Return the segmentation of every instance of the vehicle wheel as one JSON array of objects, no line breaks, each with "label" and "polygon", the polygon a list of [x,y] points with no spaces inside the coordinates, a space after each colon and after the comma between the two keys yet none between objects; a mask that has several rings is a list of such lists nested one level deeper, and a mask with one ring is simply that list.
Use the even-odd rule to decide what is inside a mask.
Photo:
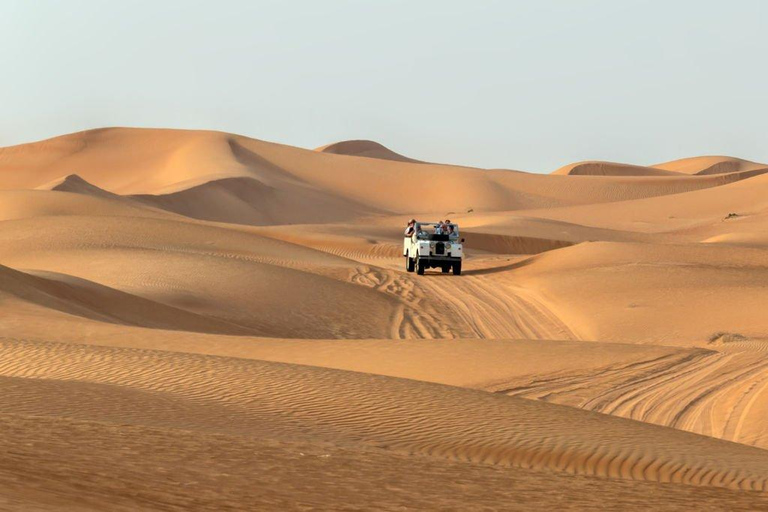
[{"label": "vehicle wheel", "polygon": [[415,260],[409,257],[411,256],[407,255],[406,256],[406,268],[407,272],[414,272],[415,268]]},{"label": "vehicle wheel", "polygon": [[450,267],[449,265],[445,265],[441,267],[442,273],[448,273],[450,269]]},{"label": "vehicle wheel", "polygon": [[461,262],[458,262],[453,264],[453,274],[456,275],[461,275]]},{"label": "vehicle wheel", "polygon": [[423,275],[425,271],[426,267],[426,262],[420,259],[417,262],[417,274],[419,275]]}]

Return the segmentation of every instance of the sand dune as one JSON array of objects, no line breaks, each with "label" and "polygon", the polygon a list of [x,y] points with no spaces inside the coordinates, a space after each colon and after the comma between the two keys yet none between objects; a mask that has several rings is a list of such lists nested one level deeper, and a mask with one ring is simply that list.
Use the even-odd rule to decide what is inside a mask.
[{"label": "sand dune", "polygon": [[420,161],[406,157],[395,152],[377,142],[365,140],[350,140],[330,144],[317,148],[316,151],[326,153],[343,155],[358,156],[364,157],[415,163],[422,163]]},{"label": "sand dune", "polygon": [[737,332],[756,339],[767,338],[763,316],[760,312],[765,304],[765,292],[768,276],[768,261],[764,250],[725,247],[710,245],[677,245],[625,244],[602,242],[571,247],[536,256],[536,260],[518,270],[516,280],[531,278],[530,286],[536,286],[549,296],[551,309],[583,339],[654,342],[668,344],[691,343],[702,345],[716,332]]},{"label": "sand dune", "polygon": [[678,176],[683,173],[674,170],[657,167],[647,167],[610,162],[590,161],[566,165],[552,172],[553,175],[610,176]]},{"label": "sand dune", "polygon": [[[392,212],[408,216],[414,209],[411,197],[390,184],[419,183],[430,192],[421,197],[420,210],[433,212],[500,211],[610,202],[672,194],[723,185],[740,178],[732,175],[702,176],[610,176],[598,180],[572,176],[555,177],[502,170],[481,171],[464,167],[404,162],[309,151],[224,133],[170,130],[104,129],[78,133],[36,143],[0,149],[0,189],[36,188],[74,173],[96,187],[118,194],[161,195],[160,201],[183,209],[183,213],[206,219],[206,207],[200,204],[197,210],[181,203],[203,200],[208,189],[217,205],[216,215],[221,216],[221,188],[241,199],[227,183],[195,189],[210,182],[230,178],[251,178],[253,196],[243,191],[247,203],[259,204],[267,198],[283,206],[281,215],[290,215],[293,223],[315,223],[319,208],[353,207],[353,213],[341,208],[335,215],[349,221],[349,214]],[[196,189],[178,198],[166,195]],[[244,206],[234,202],[235,213],[242,213]]]},{"label": "sand dune", "polygon": [[7,221],[31,218],[86,215],[120,217],[169,217],[169,214],[159,211],[153,211],[139,204],[123,198],[116,200],[105,195],[94,195],[66,192],[31,190],[0,191],[0,221]]},{"label": "sand dune", "polygon": [[[711,189],[705,189],[666,196],[617,202],[596,208],[591,205],[520,212],[521,215],[573,222],[585,226],[629,232],[682,232],[708,227],[717,227],[732,214],[734,218],[761,214],[768,209],[768,203],[765,199],[765,190],[768,185],[768,180],[761,170],[747,172],[748,178]],[[744,173],[735,173],[727,176],[742,175]]]},{"label": "sand dune", "polygon": [[663,170],[687,174],[703,175],[729,173],[759,169],[767,167],[765,164],[758,163],[736,158],[724,156],[702,156],[682,159],[654,165],[653,168]]},{"label": "sand dune", "polygon": [[131,197],[145,204],[198,219],[254,225],[295,224],[309,221],[315,223],[327,223],[350,219],[358,216],[379,213],[376,209],[354,201],[324,193],[308,186],[295,186],[280,188],[271,187],[256,179],[246,177],[215,180],[173,193],[153,195],[135,195]]},{"label": "sand dune", "polygon": [[[224,229],[157,219],[113,217],[57,217],[17,221],[3,229],[4,241],[36,231],[37,236],[2,245],[3,261],[17,267],[31,268],[71,275],[171,306],[238,325],[251,332],[270,336],[324,338],[331,337],[383,337],[389,334],[389,318],[398,307],[393,298],[304,268],[308,265],[327,263],[329,273],[349,274],[351,265],[347,260],[244,233],[239,236]],[[377,313],[370,322],[362,323],[355,318],[361,307]],[[246,252],[251,248],[260,248],[257,253]]]},{"label": "sand dune", "polygon": [[104,197],[114,199],[121,197],[99,188],[89,183],[76,174],[72,174],[42,185],[36,188],[43,190],[50,190],[77,193],[99,197]]},{"label": "sand dune", "polygon": [[[548,175],[417,162],[370,141],[344,141],[312,151],[220,132],[113,128],[87,131],[0,150],[0,510],[435,509],[565,509],[758,510],[768,508],[768,316],[768,166],[732,157],[696,157],[650,166],[596,162],[571,163]],[[467,251],[462,276],[406,273],[401,251],[403,223],[412,216],[425,220],[451,219],[460,224]]]},{"label": "sand dune", "polygon": [[758,163],[736,158],[721,156],[706,156],[682,159],[650,166],[641,166],[619,163],[595,161],[578,162],[564,166],[551,173],[555,175],[610,176],[658,176],[703,175],[725,174],[749,171],[766,171],[768,165]]}]

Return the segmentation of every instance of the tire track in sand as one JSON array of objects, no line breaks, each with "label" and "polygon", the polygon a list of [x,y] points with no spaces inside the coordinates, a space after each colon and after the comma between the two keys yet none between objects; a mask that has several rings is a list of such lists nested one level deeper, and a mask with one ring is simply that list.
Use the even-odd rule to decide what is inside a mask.
[{"label": "tire track in sand", "polygon": [[451,319],[461,325],[464,337],[561,340],[574,340],[578,338],[568,327],[545,303],[533,290],[500,282],[491,275],[485,276],[464,276],[454,279],[435,279],[431,276],[418,283],[426,290],[425,295],[444,305],[438,309],[443,312],[442,317]]},{"label": "tire track in sand", "polygon": [[626,365],[609,366],[599,371],[577,371],[548,376],[517,379],[495,390],[502,393],[561,404],[675,428],[744,444],[768,448],[768,434],[763,425],[768,406],[768,361],[761,352],[719,352],[703,349],[692,349],[691,351]]},{"label": "tire track in sand", "polygon": [[490,276],[464,276],[458,277],[437,275],[415,276],[374,266],[361,265],[356,267],[349,279],[352,283],[368,287],[397,298],[401,305],[391,319],[391,338],[398,339],[512,338],[520,339],[577,340],[577,336],[561,321],[535,292],[529,289],[497,282]]}]

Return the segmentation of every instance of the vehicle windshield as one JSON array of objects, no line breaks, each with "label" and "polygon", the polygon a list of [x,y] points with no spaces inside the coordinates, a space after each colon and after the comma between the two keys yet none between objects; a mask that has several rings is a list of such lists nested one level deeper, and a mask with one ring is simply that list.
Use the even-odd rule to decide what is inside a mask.
[{"label": "vehicle windshield", "polygon": [[459,237],[459,228],[457,224],[449,223],[451,224],[427,223],[417,223],[415,227],[417,236],[418,239],[429,240],[451,240]]}]

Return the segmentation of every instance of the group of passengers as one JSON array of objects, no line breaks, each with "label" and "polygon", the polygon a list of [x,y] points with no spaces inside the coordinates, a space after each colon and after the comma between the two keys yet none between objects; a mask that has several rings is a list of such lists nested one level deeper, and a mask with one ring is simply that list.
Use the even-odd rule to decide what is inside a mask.
[{"label": "group of passengers", "polygon": [[454,233],[454,227],[449,219],[445,219],[444,221],[440,221],[437,226],[435,230],[435,234],[443,234],[450,235]]},{"label": "group of passengers", "polygon": [[[454,226],[449,219],[445,219],[438,222],[436,225],[434,233],[439,235],[442,234],[450,235],[454,233]],[[416,231],[416,219],[410,219],[404,232],[404,237],[411,237]]]}]

